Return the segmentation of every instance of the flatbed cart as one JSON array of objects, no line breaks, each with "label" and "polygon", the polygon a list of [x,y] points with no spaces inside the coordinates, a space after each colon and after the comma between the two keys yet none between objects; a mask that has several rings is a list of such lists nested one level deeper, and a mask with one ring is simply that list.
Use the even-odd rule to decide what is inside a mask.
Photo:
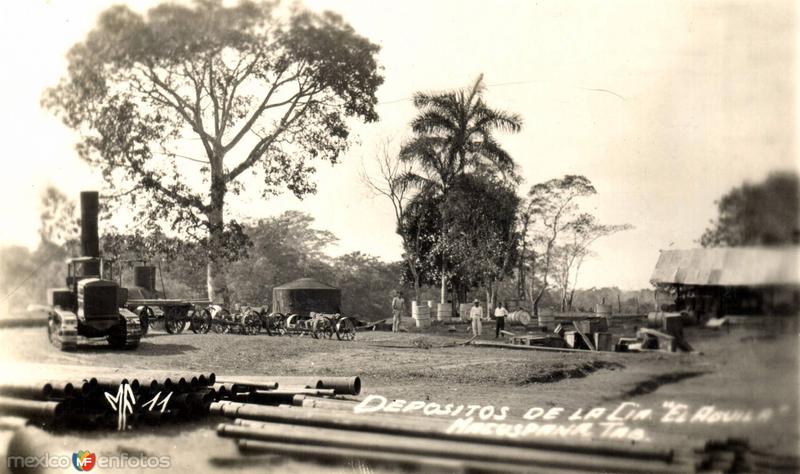
[{"label": "flatbed cart", "polygon": [[196,334],[208,333],[212,325],[212,315],[209,309],[210,300],[198,300],[164,299],[158,298],[154,299],[129,299],[127,307],[139,315],[143,334],[147,333],[149,329],[155,327],[162,322],[165,330],[170,334],[178,334],[183,332],[187,326]]},{"label": "flatbed cart", "polygon": [[[143,336],[161,322],[168,334],[177,334],[183,332],[188,325],[194,333],[208,333],[212,325],[211,301],[207,299],[174,299],[167,298],[160,263],[156,266],[150,265],[148,261],[143,259],[133,259],[122,261],[133,266],[133,286],[127,288],[128,295],[126,307],[138,315],[140,320]],[[161,279],[162,292],[156,290],[156,269]],[[119,274],[120,286],[122,283],[122,270]]]}]

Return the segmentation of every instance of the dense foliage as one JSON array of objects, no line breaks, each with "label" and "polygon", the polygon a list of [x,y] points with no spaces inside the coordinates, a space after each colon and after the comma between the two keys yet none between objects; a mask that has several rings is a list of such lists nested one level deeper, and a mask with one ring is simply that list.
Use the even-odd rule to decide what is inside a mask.
[{"label": "dense foliage", "polygon": [[[485,86],[481,75],[470,88],[436,93],[416,93],[413,100],[419,114],[410,122],[414,136],[404,144],[399,155],[400,159],[417,164],[422,173],[410,172],[403,178],[415,184],[426,194],[435,193],[441,197],[443,205],[439,210],[442,223],[438,240],[440,291],[440,302],[445,303],[449,276],[454,272],[447,264],[458,257],[447,253],[459,242],[450,242],[446,227],[449,221],[448,198],[453,188],[468,174],[498,175],[510,180],[516,179],[514,160],[495,138],[495,131],[516,132],[521,131],[522,119],[519,115],[492,108],[483,100]],[[402,236],[408,248],[407,236]]]},{"label": "dense foliage", "polygon": [[718,216],[700,238],[700,242],[705,247],[759,245],[776,245],[796,243],[800,232],[800,179],[796,173],[772,173],[761,183],[745,183],[729,191],[717,202]]},{"label": "dense foliage", "polygon": [[224,263],[239,256],[245,240],[242,226],[225,216],[225,199],[245,191],[241,176],[249,170],[262,181],[258,189],[264,196],[290,191],[299,197],[316,189],[312,178],[315,160],[336,162],[349,143],[348,117],[370,122],[377,120],[375,92],[383,81],[376,60],[379,47],[357,34],[340,16],[329,12],[318,14],[300,8],[282,9],[273,2],[245,0],[228,7],[221,0],[199,0],[189,6],[166,2],[141,15],[124,6],[112,6],[101,14],[93,31],[69,51],[67,75],[44,95],[43,104],[62,118],[65,124],[79,133],[78,154],[101,171],[113,193],[138,211],[140,220],[176,229],[205,248],[208,267],[208,294],[211,299],[227,299]]}]

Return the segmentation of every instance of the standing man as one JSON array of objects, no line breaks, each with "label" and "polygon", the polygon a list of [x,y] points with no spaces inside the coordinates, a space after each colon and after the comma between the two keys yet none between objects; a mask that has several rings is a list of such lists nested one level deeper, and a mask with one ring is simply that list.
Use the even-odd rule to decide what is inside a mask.
[{"label": "standing man", "polygon": [[392,332],[399,332],[400,328],[400,323],[404,306],[404,300],[401,292],[395,291],[391,304],[393,316]]},{"label": "standing man", "polygon": [[494,312],[494,314],[496,321],[496,338],[498,338],[500,334],[500,331],[504,330],[505,326],[505,318],[508,314],[508,312],[504,306],[503,302],[499,302],[497,307]]},{"label": "standing man", "polygon": [[480,336],[482,331],[482,325],[481,320],[483,316],[483,309],[480,305],[480,301],[476,298],[471,309],[470,307],[470,315],[472,327],[473,335],[476,336]]}]

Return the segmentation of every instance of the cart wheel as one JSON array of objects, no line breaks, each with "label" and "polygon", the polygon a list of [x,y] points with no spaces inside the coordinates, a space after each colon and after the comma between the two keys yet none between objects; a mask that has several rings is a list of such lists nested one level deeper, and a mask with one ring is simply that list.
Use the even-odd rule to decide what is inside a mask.
[{"label": "cart wheel", "polygon": [[138,314],[140,321],[141,333],[142,337],[148,334],[150,327],[154,324],[156,319],[152,308],[146,306],[142,306],[138,312]]},{"label": "cart wheel", "polygon": [[211,329],[216,333],[220,334],[225,332],[228,330],[229,322],[231,316],[229,310],[222,308],[215,313],[212,321],[212,325]]},{"label": "cart wheel", "polygon": [[217,318],[213,318],[212,321],[211,325],[211,329],[214,333],[221,334],[225,332],[226,328],[226,326],[224,322]]},{"label": "cart wheel", "polygon": [[260,315],[254,310],[249,310],[245,315],[242,322],[243,326],[242,328],[244,333],[248,335],[255,335],[259,333],[261,326],[261,322]]},{"label": "cart wheel", "polygon": [[272,329],[274,333],[279,336],[285,335],[289,335],[289,332],[287,331],[285,323],[286,317],[278,312],[278,316],[272,324]]},{"label": "cart wheel", "polygon": [[181,333],[184,329],[186,325],[186,320],[168,317],[166,317],[164,322],[166,331],[170,334],[177,334]]},{"label": "cart wheel", "polygon": [[355,325],[350,318],[343,318],[338,321],[336,327],[336,335],[339,340],[346,340],[351,341],[355,339],[356,334]]},{"label": "cart wheel", "polygon": [[268,335],[271,336],[281,335],[283,333],[280,331],[286,331],[283,327],[285,317],[280,313],[273,313],[268,315],[264,319],[264,323],[263,325]]},{"label": "cart wheel", "polygon": [[316,339],[322,339],[320,338],[331,339],[334,333],[333,328],[330,322],[327,318],[318,318],[313,321],[311,329],[311,335]]},{"label": "cart wheel", "polygon": [[183,332],[187,325],[188,321],[187,315],[189,308],[183,307],[168,307],[170,306],[164,308],[165,328],[169,334],[177,334]]},{"label": "cart wheel", "polygon": [[329,318],[325,318],[321,324],[322,328],[322,336],[327,339],[332,339],[335,333],[335,328],[333,323]]},{"label": "cart wheel", "polygon": [[203,334],[208,333],[211,328],[212,320],[211,313],[207,308],[199,309],[193,308],[190,312],[190,327],[193,332],[197,334]]}]

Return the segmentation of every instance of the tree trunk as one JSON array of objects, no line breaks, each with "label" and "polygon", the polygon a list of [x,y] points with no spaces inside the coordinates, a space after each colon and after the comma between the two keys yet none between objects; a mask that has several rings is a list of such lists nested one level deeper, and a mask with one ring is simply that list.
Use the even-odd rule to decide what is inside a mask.
[{"label": "tree trunk", "polygon": [[496,306],[495,298],[496,296],[496,287],[494,279],[490,279],[486,290],[487,300],[487,316],[490,317],[494,314],[494,310]]},{"label": "tree trunk", "polygon": [[446,266],[443,260],[441,268],[441,278],[440,299],[440,303],[444,304],[448,301],[446,299],[447,293],[447,281],[445,273],[446,271]]},{"label": "tree trunk", "polygon": [[420,299],[420,292],[419,273],[414,265],[413,261],[410,257],[405,259],[413,278],[414,300],[417,304],[421,304]]},{"label": "tree trunk", "polygon": [[230,302],[230,295],[228,291],[223,258],[224,236],[224,205],[225,187],[220,178],[212,178],[211,195],[211,209],[207,214],[209,229],[209,235],[207,255],[207,279],[208,299],[215,303],[227,306]]},{"label": "tree trunk", "polygon": [[572,312],[573,308],[573,302],[574,298],[575,288],[573,287],[570,291],[567,302],[567,308],[569,312]]}]

